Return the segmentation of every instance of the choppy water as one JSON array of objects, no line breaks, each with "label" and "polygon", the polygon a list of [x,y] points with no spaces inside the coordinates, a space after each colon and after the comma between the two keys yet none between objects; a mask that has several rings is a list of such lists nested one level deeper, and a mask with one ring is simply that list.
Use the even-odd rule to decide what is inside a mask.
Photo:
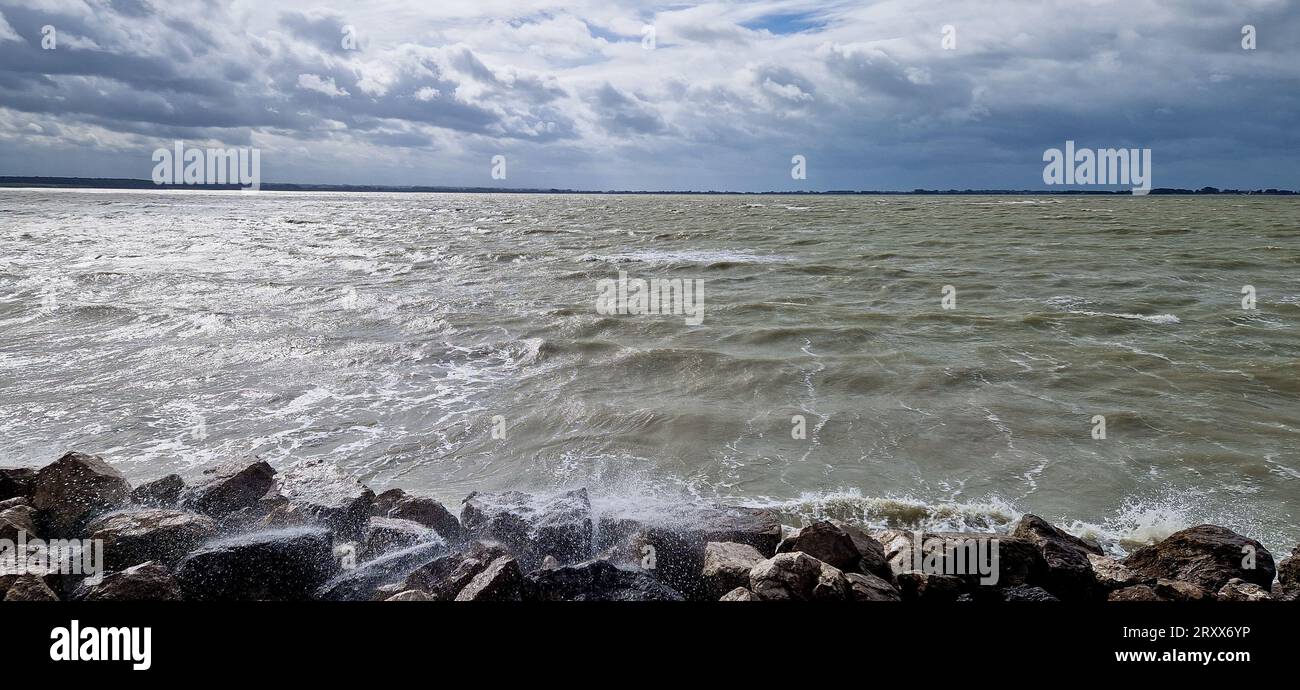
[{"label": "choppy water", "polygon": [[[1228,525],[1286,551],[1300,538],[1300,201],[1279,198],[741,197],[466,195],[34,191],[0,190],[0,465],[42,465],[69,448],[100,452],[136,482],[255,451],[280,466],[294,458],[328,457],[378,489],[398,485],[454,502],[473,489],[514,488],[539,491],[586,483],[599,500],[648,507],[694,495],[776,505],[798,515],[831,514],[877,524],[1000,528],[1026,510],[1111,541],[1151,539],[1202,520]],[[680,316],[603,316],[596,313],[597,281],[621,270],[636,278],[696,278],[705,280],[705,321],[689,327]],[[1241,309],[1242,285],[1256,286],[1258,310]],[[941,309],[943,285],[956,287],[956,310]],[[795,414],[806,417],[807,439],[790,437]],[[1107,439],[1090,437],[1097,414],[1106,416]],[[505,439],[492,438],[494,415],[504,417]]]}]

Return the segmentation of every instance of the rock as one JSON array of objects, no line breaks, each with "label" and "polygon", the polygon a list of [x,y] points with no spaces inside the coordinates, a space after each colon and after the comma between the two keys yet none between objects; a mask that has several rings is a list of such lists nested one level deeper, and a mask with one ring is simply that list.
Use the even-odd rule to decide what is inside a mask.
[{"label": "rock", "polygon": [[204,477],[199,482],[183,491],[180,503],[182,508],[220,519],[245,508],[253,508],[274,486],[275,470],[267,463],[254,458],[224,464],[204,472]]},{"label": "rock", "polygon": [[940,601],[947,602],[956,600],[966,587],[965,581],[958,576],[939,574],[928,574],[918,571],[908,571],[896,574],[900,599],[907,601],[919,600],[926,601]]},{"label": "rock", "polygon": [[1210,593],[1198,585],[1189,582],[1160,578],[1152,588],[1157,596],[1166,601],[1202,601],[1210,598]]},{"label": "rock", "polygon": [[683,601],[682,595],[657,580],[643,570],[618,566],[607,561],[598,559],[582,563],[531,572],[526,578],[525,597],[530,600],[543,601]]},{"label": "rock", "polygon": [[849,583],[850,589],[850,599],[857,602],[900,601],[901,596],[898,590],[887,581],[873,574],[865,573],[846,573],[845,576]]},{"label": "rock", "polygon": [[20,532],[26,533],[28,539],[36,539],[36,530],[35,523],[37,512],[34,508],[28,505],[17,505],[0,512],[0,539],[18,542]]},{"label": "rock", "polygon": [[492,561],[466,584],[456,596],[454,601],[520,601],[522,597],[523,576],[516,559],[510,556],[502,556]]},{"label": "rock", "polygon": [[515,555],[526,568],[535,567],[545,555],[553,555],[562,563],[570,563],[588,558],[591,552],[593,526],[590,502],[585,489],[577,489],[544,500],[516,491],[493,494],[471,493],[463,502],[461,522],[466,534],[476,538],[498,541]]},{"label": "rock", "polygon": [[433,597],[419,590],[406,590],[385,599],[384,601],[436,601]]},{"label": "rock", "polygon": [[1018,585],[998,590],[1003,601],[1010,602],[1059,602],[1058,598],[1048,591],[1040,587],[1025,585]]},{"label": "rock", "polygon": [[130,494],[132,501],[140,505],[151,507],[172,508],[178,505],[182,494],[186,486],[184,480],[177,474],[170,474],[159,479],[138,486]]},{"label": "rock", "polygon": [[361,537],[360,557],[364,559],[370,559],[391,551],[402,549],[427,541],[442,540],[435,531],[421,524],[408,520],[392,518],[370,517]]},{"label": "rock", "polygon": [[1089,556],[1102,556],[1101,550],[1086,542],[1057,528],[1038,516],[1027,514],[1020,519],[1012,533],[1013,537],[1023,539],[1037,548],[1042,557],[1045,568],[1041,580],[1041,585],[1056,595],[1071,600],[1089,600],[1098,596],[1097,585]]},{"label": "rock", "polygon": [[333,538],[327,530],[319,528],[292,528],[250,534],[213,541],[194,551],[180,561],[176,575],[185,598],[191,600],[305,600],[333,575],[338,567],[333,558]]},{"label": "rock", "polygon": [[100,583],[93,585],[84,582],[72,598],[84,601],[181,601],[183,597],[179,585],[168,569],[158,562],[151,561],[136,565],[121,571],[107,574]]},{"label": "rock", "polygon": [[475,542],[464,551],[441,556],[415,569],[406,577],[403,585],[403,589],[417,589],[429,593],[437,600],[450,601],[480,572],[489,564],[502,557],[511,555],[499,545],[489,543]]},{"label": "rock", "polygon": [[833,601],[843,601],[849,599],[850,585],[842,571],[805,553],[804,552],[781,553],[754,566],[750,573],[750,590],[764,600]]},{"label": "rock", "polygon": [[1156,594],[1153,588],[1147,585],[1134,585],[1121,588],[1111,592],[1108,596],[1107,600],[1111,602],[1150,601],[1166,601]]},{"label": "rock", "polygon": [[413,571],[446,554],[447,546],[440,540],[421,543],[401,550],[391,552],[345,571],[321,585],[315,594],[316,598],[335,601],[369,601],[380,587],[403,582]]},{"label": "rock", "polygon": [[[1139,549],[1123,561],[1124,565],[1146,579],[1164,578],[1192,583],[1209,592],[1216,592],[1231,579],[1238,578],[1265,588],[1271,587],[1276,571],[1272,555],[1257,541],[1245,537],[1225,528],[1212,525],[1200,525],[1177,532],[1159,543]],[[1253,567],[1245,567],[1253,558]]]},{"label": "rock", "polygon": [[694,504],[683,504],[668,507],[649,515],[630,516],[608,513],[601,516],[597,544],[599,551],[617,562],[642,566],[663,582],[693,600],[712,600],[712,592],[701,579],[706,544],[710,542],[747,544],[766,558],[773,556],[781,539],[781,526],[778,513],[765,509]]},{"label": "rock", "polygon": [[1107,592],[1126,587],[1141,584],[1143,578],[1114,558],[1096,555],[1089,553],[1088,558],[1092,567],[1095,583],[1103,592]]},{"label": "rock", "polygon": [[18,576],[8,587],[2,600],[6,602],[31,601],[59,601],[59,597],[55,593],[40,576],[32,574]]},{"label": "rock", "polygon": [[173,565],[194,548],[217,534],[217,524],[211,518],[193,513],[159,508],[147,508],[108,513],[90,522],[86,529],[92,540],[103,540],[105,565],[108,570],[116,571],[149,561],[158,561],[166,565]]},{"label": "rock", "polygon": [[401,500],[408,497],[405,491],[399,488],[394,488],[382,492],[376,495],[371,507],[371,516],[376,517],[387,517],[390,510]]},{"label": "rock", "polygon": [[30,506],[30,500],[24,496],[19,496],[0,501],[0,511],[8,510],[8,509],[21,506]]},{"label": "rock", "polygon": [[782,541],[777,548],[778,553],[802,552],[834,567],[842,571],[851,571],[857,568],[861,555],[852,538],[846,531],[827,521],[817,521],[796,531]]},{"label": "rock", "polygon": [[1278,564],[1277,571],[1278,579],[1285,590],[1291,590],[1300,591],[1300,545],[1297,545],[1292,551],[1289,557],[1283,560]]},{"label": "rock", "polygon": [[857,567],[851,569],[857,572],[874,575],[879,578],[888,581],[893,581],[894,573],[888,562],[883,545],[876,539],[862,529],[848,523],[836,520],[831,520],[832,524],[844,531],[851,538],[861,557]]},{"label": "rock", "polygon": [[722,596],[718,601],[761,601],[761,599],[749,589],[744,587],[738,587]]},{"label": "rock", "polygon": [[413,496],[406,496],[396,501],[385,515],[390,518],[409,520],[433,529],[449,544],[459,544],[464,538],[459,520],[441,503],[433,499]]},{"label": "rock", "polygon": [[1224,585],[1215,595],[1216,600],[1221,601],[1268,601],[1271,597],[1270,592],[1265,590],[1253,583],[1248,583],[1238,578],[1234,578]]},{"label": "rock", "polygon": [[543,559],[539,567],[542,569],[552,569],[560,567],[561,563],[554,556],[546,555]]},{"label": "rock", "polygon": [[38,512],[37,526],[44,538],[78,538],[89,518],[121,506],[127,501],[131,488],[121,474],[99,457],[70,451],[53,463],[42,468],[37,472],[32,489],[31,504]]},{"label": "rock", "polygon": [[[983,586],[1008,587],[1023,584],[1036,584],[1042,580],[1047,567],[1038,548],[1026,539],[990,533],[924,533],[919,551],[912,546],[916,533],[894,530],[881,534],[887,558],[895,572],[917,571],[919,553],[919,569],[933,575],[958,576],[968,587]],[[991,567],[996,554],[996,578]]]},{"label": "rock", "polygon": [[753,546],[728,542],[710,542],[706,544],[702,576],[705,585],[711,596],[719,596],[737,588],[747,587],[749,583],[749,571],[765,558]]},{"label": "rock", "polygon": [[31,468],[6,468],[0,470],[0,500],[5,500],[17,497],[31,498],[33,492],[37,471]]},{"label": "rock", "polygon": [[375,496],[371,490],[330,463],[323,461],[304,461],[282,475],[279,487],[280,492],[294,508],[301,511],[313,521],[324,525],[343,538],[351,540],[359,538],[368,519]]},{"label": "rock", "polygon": [[60,572],[61,568],[57,556],[51,561],[49,549],[28,543],[26,552],[21,551],[17,543],[0,550],[0,598],[19,578],[29,575],[37,576],[53,591],[64,591],[65,574]]}]

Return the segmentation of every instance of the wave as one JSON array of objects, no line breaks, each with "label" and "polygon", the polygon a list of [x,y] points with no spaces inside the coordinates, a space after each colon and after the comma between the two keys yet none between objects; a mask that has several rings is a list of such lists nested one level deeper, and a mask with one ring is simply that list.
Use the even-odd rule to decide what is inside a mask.
[{"label": "wave", "polygon": [[1181,322],[1177,316],[1172,314],[1144,315],[1140,314],[1101,312],[1082,310],[1072,310],[1065,313],[1088,316],[1099,316],[1131,320],[1137,320],[1162,325],[1177,324]]}]

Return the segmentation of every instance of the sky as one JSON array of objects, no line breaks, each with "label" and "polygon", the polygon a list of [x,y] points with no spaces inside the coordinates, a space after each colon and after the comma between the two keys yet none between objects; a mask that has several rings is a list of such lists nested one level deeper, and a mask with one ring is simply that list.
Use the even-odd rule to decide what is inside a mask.
[{"label": "sky", "polygon": [[[1062,147],[1151,149],[1154,187],[1300,188],[1300,3],[1287,0],[859,0],[854,2],[787,0],[666,4],[602,0],[377,0],[344,2],[137,0],[0,0],[0,175],[151,178],[154,150],[175,146],[258,148],[263,182],[640,190],[1043,189],[1044,151]],[[493,157],[504,156],[505,179],[493,179]],[[803,156],[805,178],[792,177],[793,156]]]}]

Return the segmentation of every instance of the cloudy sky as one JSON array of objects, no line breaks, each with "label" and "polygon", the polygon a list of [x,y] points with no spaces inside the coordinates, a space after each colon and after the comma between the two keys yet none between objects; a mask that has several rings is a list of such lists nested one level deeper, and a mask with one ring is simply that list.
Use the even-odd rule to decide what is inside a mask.
[{"label": "cloudy sky", "polygon": [[[263,182],[455,185],[605,189],[783,189],[1042,188],[1043,151],[1072,139],[1082,148],[1139,147],[1152,149],[1155,186],[1300,187],[1300,4],[1291,0],[857,0],[853,2],[788,0],[665,4],[602,0],[374,0],[349,2],[132,0],[0,0],[0,174],[150,178],[153,150],[179,139],[200,146],[260,147]],[[791,180],[791,156],[807,159],[807,180]],[[490,177],[494,155],[507,156],[507,180]],[[1256,50],[1243,49],[1243,25],[1256,27]],[[42,49],[43,27],[53,27],[54,50]],[[944,49],[944,26],[952,27],[955,47]],[[653,27],[654,49],[645,46],[645,27]]]}]

